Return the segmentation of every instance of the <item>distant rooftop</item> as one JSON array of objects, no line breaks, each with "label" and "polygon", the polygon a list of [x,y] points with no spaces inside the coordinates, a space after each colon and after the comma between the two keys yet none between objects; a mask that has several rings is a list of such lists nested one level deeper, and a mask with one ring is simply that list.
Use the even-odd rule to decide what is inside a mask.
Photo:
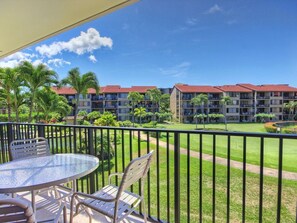
[{"label": "distant rooftop", "polygon": [[187,93],[222,93],[222,90],[219,89],[212,86],[204,86],[194,85],[180,84],[176,84],[175,87],[182,92]]}]

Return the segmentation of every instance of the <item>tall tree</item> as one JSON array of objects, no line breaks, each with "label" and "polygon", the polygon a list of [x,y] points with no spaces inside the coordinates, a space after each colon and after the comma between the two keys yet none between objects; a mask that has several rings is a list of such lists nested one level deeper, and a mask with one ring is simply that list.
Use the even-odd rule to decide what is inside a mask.
[{"label": "tall tree", "polygon": [[163,113],[170,112],[170,95],[168,94],[162,94],[160,100],[160,112]]},{"label": "tall tree", "polygon": [[57,84],[58,82],[57,77],[58,79],[57,73],[56,75],[55,71],[49,69],[46,65],[42,64],[35,66],[29,62],[27,61],[26,61],[21,64],[19,68],[24,78],[25,82],[25,86],[28,87],[30,94],[30,103],[29,122],[33,121],[32,120],[32,114],[36,100],[36,95],[38,91],[39,90],[43,87],[50,89],[50,88],[52,84]]},{"label": "tall tree", "polygon": [[68,105],[68,103],[67,99],[63,96],[61,96],[50,90],[50,91],[43,89],[37,92],[36,96],[38,99],[38,101],[37,105],[40,111],[44,113],[45,119],[48,122],[50,113],[58,113],[63,117],[67,116],[71,111],[72,107]]},{"label": "tall tree", "polygon": [[231,103],[231,99],[230,96],[223,96],[220,101],[220,102],[223,106],[224,118],[225,126],[225,130],[227,130],[227,119],[226,115],[227,111],[226,112],[227,108],[226,109],[227,105]]},{"label": "tall tree", "polygon": [[[191,99],[191,103],[195,106],[201,106],[202,113],[201,111],[201,113],[203,118],[202,118],[204,130],[205,128],[204,113],[204,105],[207,104],[208,100],[208,96],[205,94],[200,94]],[[197,115],[197,111],[196,109],[196,113]],[[196,121],[197,123],[197,119],[196,117]]]},{"label": "tall tree", "polygon": [[[1,89],[0,94],[2,99],[3,98],[6,102],[6,104],[8,112],[8,121],[11,121],[11,114],[12,108],[16,103],[17,98],[17,94],[20,94],[20,87],[22,83],[22,79],[20,75],[20,74],[16,68],[1,68],[0,71],[0,85]],[[18,112],[16,109],[16,119],[18,122]]]},{"label": "tall tree", "polygon": [[294,118],[294,112],[297,107],[297,102],[293,101],[289,101],[288,103],[284,103],[284,109],[288,110],[289,112],[289,119],[293,120]]},{"label": "tall tree", "polygon": [[79,99],[79,95],[81,95],[81,93],[84,97],[87,93],[89,88],[94,88],[96,91],[97,96],[99,92],[99,83],[96,76],[94,72],[89,72],[84,74],[80,74],[79,68],[73,68],[68,72],[68,76],[64,79],[61,82],[62,85],[66,85],[70,86],[74,89],[76,90],[75,99],[75,109],[74,120],[74,124],[75,126],[77,122],[77,118]]},{"label": "tall tree", "polygon": [[156,118],[156,114],[154,113],[158,112],[161,98],[162,94],[162,92],[157,88],[153,88],[155,89],[149,89],[146,93],[146,94],[154,104],[155,106],[154,111],[153,109],[154,117],[154,121]]},{"label": "tall tree", "polygon": [[132,118],[133,126],[134,128],[135,117],[134,113],[135,105],[143,100],[144,96],[142,95],[138,92],[129,92],[128,97],[127,97],[130,102],[131,102],[132,108]]},{"label": "tall tree", "polygon": [[142,118],[146,116],[146,109],[143,107],[138,107],[140,108],[135,108],[134,113],[134,114],[137,118],[138,116],[139,118],[140,126],[142,122]]}]

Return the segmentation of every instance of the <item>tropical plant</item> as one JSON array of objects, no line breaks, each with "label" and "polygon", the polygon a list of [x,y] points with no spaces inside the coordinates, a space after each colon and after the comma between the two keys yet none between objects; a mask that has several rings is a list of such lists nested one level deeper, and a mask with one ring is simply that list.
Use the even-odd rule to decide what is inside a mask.
[{"label": "tropical plant", "polygon": [[99,111],[94,111],[90,112],[87,116],[87,120],[91,122],[92,123],[95,121],[93,120],[100,118],[101,114]]},{"label": "tropical plant", "polygon": [[53,84],[57,84],[58,82],[57,77],[58,79],[57,73],[56,75],[55,71],[49,69],[46,65],[42,64],[35,66],[31,63],[27,61],[24,61],[19,67],[20,73],[22,74],[25,81],[24,84],[28,88],[30,93],[29,108],[30,108],[29,115],[29,120],[27,121],[31,122],[32,120],[32,114],[36,100],[36,95],[39,89],[43,88],[44,87],[50,89],[51,85]]},{"label": "tropical plant", "polygon": [[159,109],[160,100],[162,95],[161,91],[157,88],[153,88],[155,89],[149,89],[146,93],[146,94],[155,105],[155,107],[153,111],[154,117],[153,115],[154,119],[155,121],[156,119],[156,114],[155,114]]},{"label": "tropical plant", "polygon": [[[204,124],[204,122],[204,119],[207,118],[207,115],[203,114],[196,114],[195,113],[194,118],[196,121],[196,130],[197,128],[198,120],[202,121],[200,120],[202,120]],[[205,129],[205,125],[204,125],[204,129]]]},{"label": "tropical plant", "polygon": [[253,116],[257,119],[255,120],[257,120],[261,122],[264,122],[272,118],[275,118],[275,114],[263,113],[259,113]]},{"label": "tropical plant", "polygon": [[79,100],[79,95],[81,95],[81,93],[84,97],[87,93],[89,88],[94,88],[96,92],[97,96],[99,92],[99,83],[96,76],[94,72],[89,72],[84,74],[80,74],[79,68],[73,68],[68,72],[68,76],[64,79],[61,82],[62,85],[68,85],[72,87],[76,92],[75,97],[75,104],[74,121],[74,125],[76,125],[77,119],[77,115]]},{"label": "tropical plant", "polygon": [[[203,111],[200,113],[204,115],[204,106],[208,101],[208,96],[205,94],[200,94],[191,99],[191,103],[195,106],[201,106],[201,110]],[[205,123],[204,118],[202,119],[204,130],[205,128]],[[197,117],[196,119],[194,114],[194,117],[196,121],[196,129],[197,127]],[[197,110],[196,113],[197,115]],[[205,116],[201,116],[203,117]]]},{"label": "tropical plant", "polygon": [[223,118],[226,117],[222,114],[209,114],[208,116],[210,120],[218,121],[220,118]]},{"label": "tropical plant", "polygon": [[119,125],[116,120],[116,116],[110,112],[104,112],[100,117],[100,118],[95,120],[94,123],[94,125],[101,126],[119,126]]},{"label": "tropical plant", "polygon": [[88,114],[86,110],[80,110],[77,115],[80,116],[87,117]]},{"label": "tropical plant", "polygon": [[127,97],[131,104],[132,108],[132,116],[133,128],[134,126],[135,118],[134,113],[135,105],[140,102],[144,99],[144,96],[142,95],[138,92],[129,92],[128,97]]},{"label": "tropical plant", "polygon": [[44,89],[37,91],[36,98],[38,98],[38,110],[44,113],[44,117],[46,121],[49,121],[50,115],[52,113],[59,113],[63,118],[71,112],[72,107],[68,105],[68,103],[67,99],[63,96],[61,96],[50,90]]},{"label": "tropical plant", "polygon": [[135,116],[139,118],[139,123],[141,126],[142,120],[142,118],[146,116],[146,109],[143,107],[138,107],[140,108],[135,108],[134,113]]},{"label": "tropical plant", "polygon": [[[0,93],[0,97],[5,100],[5,103],[7,107],[8,115],[8,121],[11,121],[11,115],[12,107],[16,107],[18,103],[17,102],[18,99],[20,94],[21,94],[20,87],[22,83],[22,78],[19,72],[16,68],[1,68],[0,71],[0,86],[1,88]],[[16,108],[16,119],[18,122],[18,111]]]},{"label": "tropical plant", "polygon": [[227,111],[226,112],[227,108],[226,109],[227,105],[231,103],[231,100],[230,96],[223,96],[220,101],[220,102],[223,106],[224,121],[225,125],[225,129],[227,132],[227,119],[226,115]]},{"label": "tropical plant", "polygon": [[156,115],[158,118],[159,122],[163,122],[167,120],[170,121],[172,118],[172,113],[170,112],[158,112],[160,113],[156,113]]},{"label": "tropical plant", "polygon": [[160,100],[160,104],[159,108],[160,106],[159,112],[163,113],[168,112],[170,112],[170,95],[168,94],[162,94]]},{"label": "tropical plant", "polygon": [[289,101],[288,103],[284,103],[284,109],[289,111],[289,119],[292,120],[294,119],[294,112],[297,107],[297,102],[293,101]]}]

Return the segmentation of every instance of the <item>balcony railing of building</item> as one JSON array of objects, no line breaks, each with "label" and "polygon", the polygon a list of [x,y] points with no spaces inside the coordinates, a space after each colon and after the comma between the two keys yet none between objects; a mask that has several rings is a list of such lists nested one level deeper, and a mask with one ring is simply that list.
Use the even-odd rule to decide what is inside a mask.
[{"label": "balcony railing of building", "polygon": [[[290,168],[287,162],[289,158],[287,153],[288,147],[297,144],[297,135],[247,133],[215,131],[183,131],[177,130],[83,126],[10,123],[0,123],[0,162],[9,162],[8,144],[13,140],[38,137],[47,137],[52,153],[83,153],[98,156],[100,160],[99,168],[91,174],[81,179],[77,183],[78,190],[83,192],[92,193],[107,184],[109,174],[122,171],[130,160],[155,149],[154,161],[148,175],[145,187],[146,210],[151,220],[158,222],[287,222],[296,222],[297,215],[296,204],[297,200],[296,167]],[[139,186],[129,188],[133,191],[139,191],[141,186],[139,182]],[[142,215],[142,207],[135,214]]]}]

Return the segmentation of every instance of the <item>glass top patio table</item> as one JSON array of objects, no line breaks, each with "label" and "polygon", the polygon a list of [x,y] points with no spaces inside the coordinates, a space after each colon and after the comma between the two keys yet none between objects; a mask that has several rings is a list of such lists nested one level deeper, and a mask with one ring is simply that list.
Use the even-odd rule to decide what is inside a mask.
[{"label": "glass top patio table", "polygon": [[56,155],[45,156],[13,161],[6,163],[0,165],[0,193],[12,193],[24,191],[30,191],[37,190],[64,183],[80,178],[94,171],[99,166],[99,159],[95,156],[80,154],[54,154]]}]

